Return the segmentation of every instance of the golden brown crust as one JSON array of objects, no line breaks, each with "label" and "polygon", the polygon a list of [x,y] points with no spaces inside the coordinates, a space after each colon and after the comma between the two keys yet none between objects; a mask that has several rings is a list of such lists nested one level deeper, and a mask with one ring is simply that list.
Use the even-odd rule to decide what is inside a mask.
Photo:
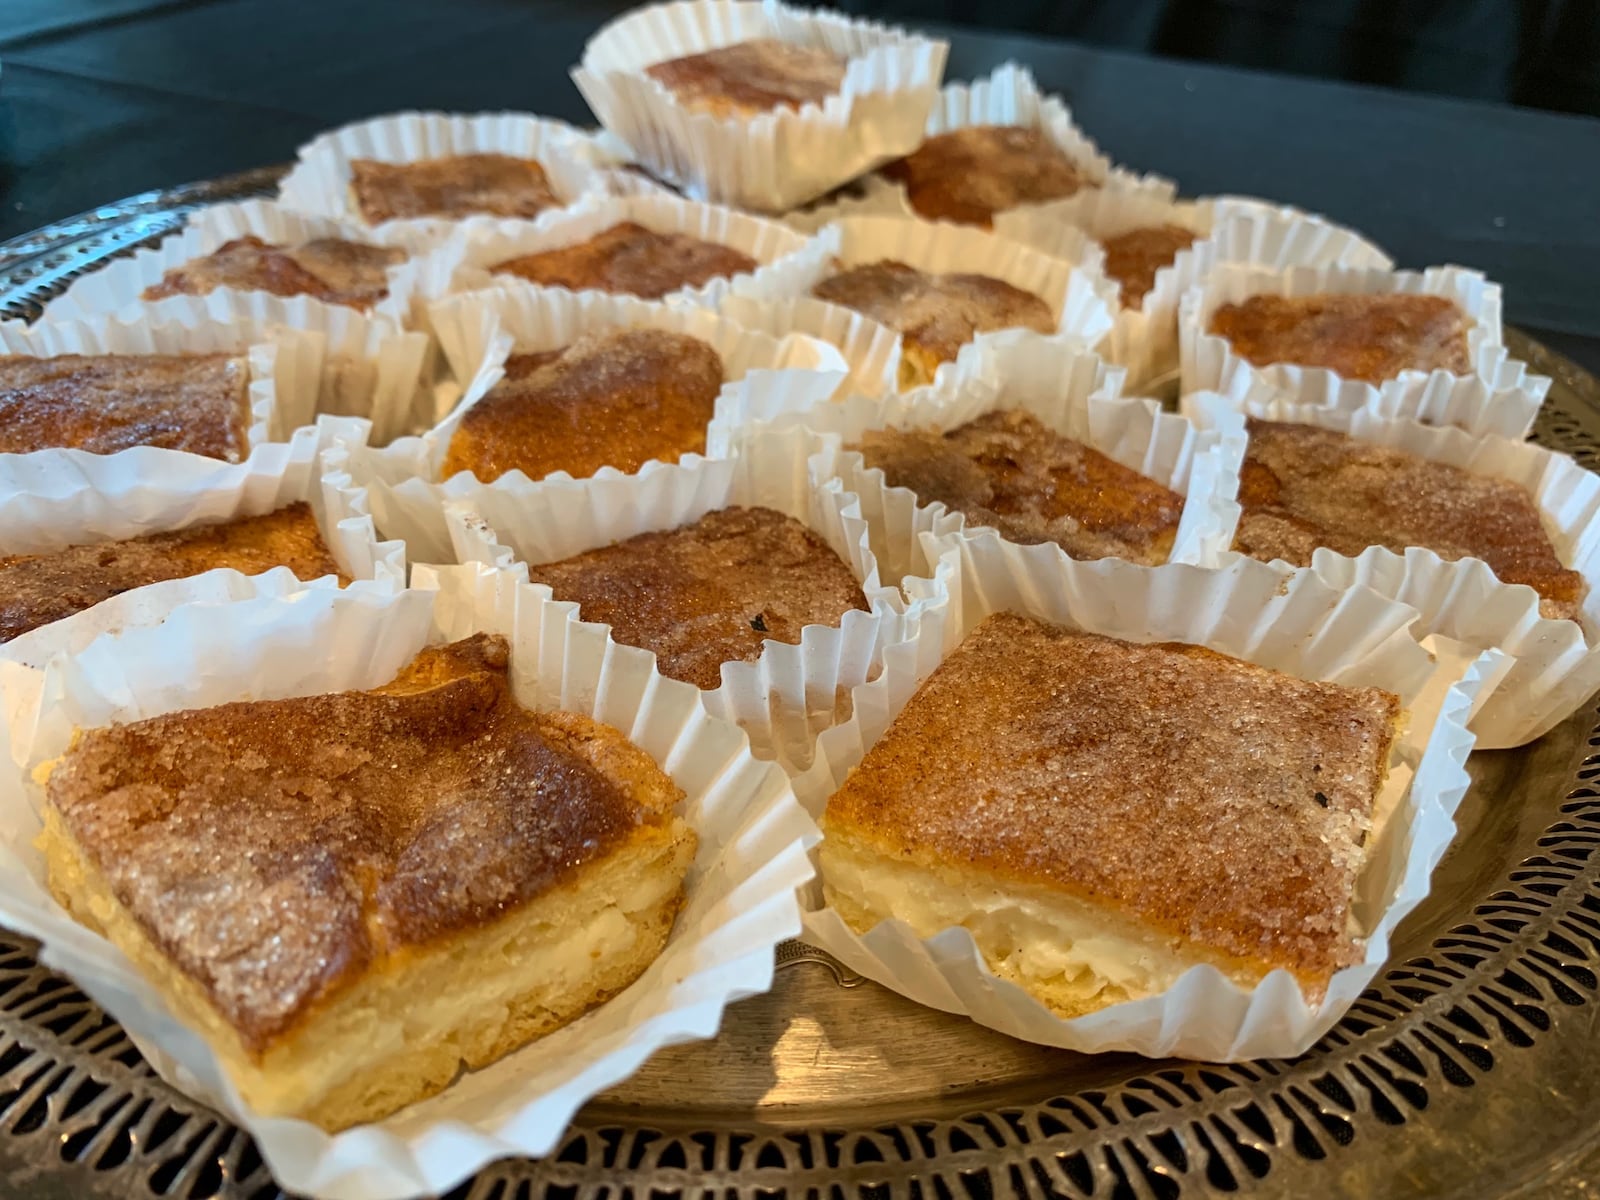
[{"label": "golden brown crust", "polygon": [[1396,377],[1405,369],[1444,370],[1461,376],[1472,372],[1466,334],[1470,323],[1455,302],[1439,296],[1406,294],[1319,294],[1306,296],[1254,295],[1239,303],[1222,305],[1213,315],[1207,331],[1228,340],[1234,352],[1257,366],[1285,363],[1330,369],[1344,378],[1376,383]]},{"label": "golden brown crust", "polygon": [[1182,513],[1184,497],[1078,441],[1056,433],[1026,411],[1002,408],[949,431],[891,430],[868,432],[857,447],[869,468],[883,469],[888,486],[911,488],[923,504],[938,502],[964,514],[970,524],[994,527],[1007,539],[1026,544],[1053,542],[1074,558],[1122,557],[1151,566],[1167,561]]},{"label": "golden brown crust", "polygon": [[1077,165],[1039,129],[1010,126],[968,126],[931,137],[914,153],[883,168],[881,174],[904,185],[911,208],[923,218],[990,227],[995,213],[1024,205],[1070,197],[1088,183]]},{"label": "golden brown crust", "polygon": [[848,610],[868,608],[860,586],[848,566],[805,524],[768,508],[735,508],[714,511],[690,525],[667,531],[648,533],[558,562],[530,566],[530,580],[549,585],[556,599],[579,602],[582,619],[609,624],[617,641],[655,651],[661,673],[708,690],[718,687],[723,662],[757,660],[767,639],[798,645],[804,625],[837,625]]},{"label": "golden brown crust", "polygon": [[1163,268],[1171,265],[1179,252],[1189,247],[1199,237],[1194,231],[1174,224],[1164,224],[1130,230],[1114,237],[1100,239],[1105,256],[1105,274],[1120,285],[1120,302],[1124,308],[1138,307],[1154,285],[1156,274]]},{"label": "golden brown crust", "polygon": [[144,290],[143,299],[154,300],[177,295],[203,295],[219,287],[264,291],[281,296],[308,295],[328,303],[344,305],[366,311],[388,294],[388,269],[406,259],[404,251],[335,238],[316,239],[295,247],[275,246],[251,235],[227,242],[211,253],[168,270],[160,282]]},{"label": "golden brown crust", "polygon": [[711,346],[690,335],[643,328],[591,334],[558,351],[510,356],[504,379],[464,413],[446,451],[442,479],[466,469],[487,483],[514,469],[536,480],[559,470],[584,478],[609,465],[627,474],[653,459],[674,461],[684,454],[704,452],[706,434],[724,378],[721,358]]},{"label": "golden brown crust", "polygon": [[826,51],[762,37],[655,64],[646,68],[645,73],[671,91],[682,105],[723,116],[750,116],[779,108],[797,109],[808,103],[822,103],[841,88],[848,60]]},{"label": "golden brown crust", "polygon": [[1306,567],[1318,545],[1351,557],[1376,544],[1401,554],[1408,546],[1427,547],[1447,559],[1474,557],[1485,560],[1503,582],[1529,585],[1539,593],[1544,617],[1575,620],[1585,591],[1582,575],[1561,564],[1532,496],[1522,486],[1309,425],[1250,420],[1239,498],[1243,509],[1234,549],[1267,561],[1278,559]]},{"label": "golden brown crust", "polygon": [[1034,884],[1111,910],[1175,939],[1267,970],[1282,966],[1314,985],[1359,956],[1348,922],[1375,798],[1385,776],[1401,704],[1390,692],[1300,680],[1194,646],[1171,643],[1141,645],[1075,632],[1008,613],[981,623],[927,681],[827,805],[824,834],[850,836],[897,860],[991,871],[998,882]]},{"label": "golden brown crust", "polygon": [[935,363],[954,360],[961,347],[978,333],[1022,326],[1046,334],[1055,332],[1056,322],[1048,304],[1037,295],[992,277],[970,273],[930,274],[891,259],[845,269],[814,286],[812,295],[851,309],[900,332],[905,353],[920,352]]},{"label": "golden brown crust", "polygon": [[493,152],[439,157],[410,163],[392,163],[361,159],[351,160],[352,196],[362,218],[374,225],[388,220],[431,217],[460,218],[478,214],[528,219],[562,203],[554,191],[540,162]]},{"label": "golden brown crust", "polygon": [[659,233],[632,222],[621,222],[580,243],[513,258],[490,268],[494,273],[515,275],[540,285],[628,294],[654,300],[683,288],[699,287],[711,281],[754,271],[758,265],[754,259],[730,247],[679,233]]},{"label": "golden brown crust", "polygon": [[304,581],[339,573],[339,566],[324,543],[309,505],[298,501],[271,513],[118,541],[84,544],[41,555],[0,556],[0,643],[89,608],[123,592],[149,584],[194,575],[216,568],[231,568],[249,576],[283,565]]},{"label": "golden brown crust", "polygon": [[[255,1057],[305,1022],[336,991],[414,949],[487,926],[565,883],[619,848],[664,835],[681,793],[617,732],[570,713],[554,718],[523,709],[509,693],[505,639],[483,634],[424,652],[390,684],[372,691],[230,704],[84,732],[48,777],[47,801],[123,907],[184,975],[197,984]],[[626,762],[626,772],[608,774],[612,761]]]},{"label": "golden brown crust", "polygon": [[73,448],[106,455],[137,446],[152,446],[198,454],[239,463],[248,455],[248,369],[244,358],[227,354],[63,356],[47,358],[0,356],[0,453],[24,453],[49,448]]}]

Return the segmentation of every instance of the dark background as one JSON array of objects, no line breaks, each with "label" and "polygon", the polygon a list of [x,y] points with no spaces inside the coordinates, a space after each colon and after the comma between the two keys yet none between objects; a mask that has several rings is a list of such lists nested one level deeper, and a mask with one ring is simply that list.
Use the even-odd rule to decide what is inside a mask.
[{"label": "dark background", "polygon": [[[839,0],[844,8],[931,28],[952,39],[947,79],[973,78],[1012,58],[1026,63],[1118,163],[1171,176],[1186,195],[1240,192],[1300,205],[1360,228],[1408,268],[1450,261],[1480,268],[1506,286],[1506,317],[1600,370],[1600,0],[934,0]],[[599,23],[629,4],[602,0],[0,0],[0,239],[131,194],[290,159],[298,145],[326,127],[401,108],[526,109],[587,124],[588,113],[566,73]]]}]

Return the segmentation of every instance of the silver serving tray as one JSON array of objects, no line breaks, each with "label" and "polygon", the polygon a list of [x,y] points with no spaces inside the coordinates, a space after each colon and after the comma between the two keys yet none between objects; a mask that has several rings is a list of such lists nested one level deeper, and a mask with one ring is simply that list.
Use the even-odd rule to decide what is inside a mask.
[{"label": "silver serving tray", "polygon": [[[1594,703],[1529,748],[1474,754],[1456,843],[1435,873],[1433,891],[1395,936],[1393,964],[1314,1051],[1296,1060],[1212,1065],[1114,1055],[1087,1056],[1030,1045],[901,999],[799,942],[783,945],[772,992],[732,1007],[717,1040],[661,1052],[632,1080],[588,1104],[551,1158],[497,1163],[450,1195],[471,1200],[665,1200],[961,1200],[1016,1196],[1149,1199],[1232,1193],[1256,1196],[1519,1196],[1578,1199],[1600,1192],[1600,735]],[[270,1200],[280,1194],[246,1134],[158,1080],[117,1025],[68,982],[35,964],[32,942],[0,930],[0,1194],[34,1197],[217,1197]],[[177,228],[194,207],[269,191],[282,169],[271,170],[134,198],[0,245],[0,316],[29,318],[74,276]],[[1594,468],[1600,459],[1600,381],[1512,331],[1510,349],[1556,381],[1533,436]]]}]

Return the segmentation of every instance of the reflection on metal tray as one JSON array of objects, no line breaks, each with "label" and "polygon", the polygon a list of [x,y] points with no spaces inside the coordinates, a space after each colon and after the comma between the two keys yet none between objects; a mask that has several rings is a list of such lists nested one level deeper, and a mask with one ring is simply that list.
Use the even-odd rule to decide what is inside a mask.
[{"label": "reflection on metal tray", "polygon": [[[809,1200],[1039,1196],[1156,1198],[1222,1193],[1283,1196],[1594,1196],[1600,1166],[1600,734],[1593,705],[1527,749],[1474,754],[1458,840],[1435,874],[1433,894],[1398,931],[1393,965],[1314,1051],[1300,1059],[1220,1066],[1077,1054],[1028,1045],[899,999],[797,942],[784,946],[773,992],[733,1007],[719,1039],[662,1052],[633,1079],[589,1104],[550,1160],[496,1164],[451,1195],[476,1200],[669,1196]],[[30,943],[0,931],[0,1192],[32,1197],[275,1197],[278,1191],[246,1136],[153,1077],[121,1030],[67,982],[35,964]],[[74,275],[175,229],[193,206],[264,192],[279,172],[267,170],[109,206],[0,246],[0,316],[29,317]],[[1600,383],[1513,332],[1510,349],[1556,381],[1534,436],[1594,467],[1600,458]]]}]

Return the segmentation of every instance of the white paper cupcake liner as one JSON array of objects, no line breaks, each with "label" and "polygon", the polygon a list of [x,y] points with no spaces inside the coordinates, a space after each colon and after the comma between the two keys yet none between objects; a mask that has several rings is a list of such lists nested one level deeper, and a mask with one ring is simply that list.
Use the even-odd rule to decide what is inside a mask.
[{"label": "white paper cupcake liner", "polygon": [[[1037,295],[1049,305],[1057,321],[1054,337],[1093,348],[1112,329],[1115,298],[1102,277],[982,229],[896,217],[860,217],[838,220],[817,236],[833,249],[830,257],[812,278],[801,281],[799,291],[785,291],[751,281],[738,281],[733,294],[763,301],[805,297],[816,284],[843,269],[890,258],[929,273],[981,273]],[[954,360],[939,365],[932,383],[950,385],[949,375],[964,376],[977,369],[976,350],[1007,330],[977,334]]]},{"label": "white paper cupcake liner", "polygon": [[[857,494],[884,577],[893,580],[918,573],[923,532],[959,538],[994,534],[992,528],[967,526],[965,515],[938,502],[923,504],[910,488],[888,486],[882,469],[868,468],[861,453],[844,448],[870,430],[892,428],[953,429],[998,409],[1019,407],[1053,430],[1091,446],[1116,461],[1186,496],[1169,561],[1213,565],[1231,544],[1238,518],[1238,463],[1243,451],[1242,419],[1226,430],[1200,430],[1185,417],[1163,412],[1154,401],[1121,399],[1123,371],[1090,352],[1028,333],[1014,333],[984,351],[992,387],[951,390],[913,406],[891,399],[875,401],[859,398],[819,408],[797,418],[818,436],[810,467],[816,480],[840,479],[845,489]],[[1048,549],[1066,557],[1053,543]]]},{"label": "white paper cupcake liner", "polygon": [[[831,346],[797,334],[780,340],[749,331],[707,309],[591,293],[577,294],[557,289],[500,289],[451,298],[432,306],[436,332],[452,366],[467,382],[462,400],[438,426],[420,437],[402,439],[383,449],[351,447],[351,473],[370,489],[379,527],[388,536],[405,539],[414,561],[451,561],[451,542],[441,514],[444,501],[468,489],[508,486],[526,477],[515,471],[485,486],[468,471],[437,483],[450,440],[463,413],[500,380],[508,354],[559,348],[589,331],[621,327],[647,327],[673,330],[706,340],[722,357],[727,381],[717,399],[704,456],[684,455],[680,463],[730,456],[729,430],[747,423],[813,407],[830,396],[849,372],[842,358]],[[607,466],[591,478],[606,479],[622,473]],[[652,460],[638,474],[647,474],[667,464]],[[562,471],[550,478],[568,478]]]},{"label": "white paper cupcake liner", "polygon": [[620,223],[629,221],[659,233],[682,233],[741,251],[756,261],[757,269],[739,277],[713,279],[701,286],[681,288],[660,299],[715,306],[729,291],[736,278],[791,292],[816,275],[828,252],[826,245],[809,240],[783,225],[720,206],[684,200],[660,192],[645,195],[591,197],[545,223],[501,222],[492,229],[462,230],[419,263],[420,292],[433,301],[451,294],[501,287],[514,288],[538,286],[512,275],[496,275],[490,269],[508,259],[583,242]]},{"label": "white paper cupcake liner", "polygon": [[1309,569],[1335,588],[1364,586],[1418,609],[1415,637],[1443,636],[1482,649],[1501,649],[1514,660],[1506,677],[1471,721],[1481,748],[1516,747],[1536,738],[1582,707],[1600,686],[1600,477],[1578,466],[1569,456],[1518,439],[1470,435],[1458,429],[1429,427],[1412,420],[1386,418],[1371,408],[1343,413],[1300,401],[1298,394],[1260,389],[1245,403],[1203,392],[1184,399],[1184,407],[1201,426],[1216,428],[1238,419],[1238,414],[1328,428],[1429,459],[1520,484],[1533,496],[1560,561],[1582,574],[1586,587],[1578,622],[1541,618],[1538,595],[1531,587],[1502,583],[1481,559],[1445,560],[1431,550],[1415,546],[1400,554],[1375,546],[1352,558],[1319,547]]},{"label": "white paper cupcake liner", "polygon": [[[1376,808],[1377,834],[1369,862],[1357,885],[1357,907],[1368,937],[1364,962],[1337,972],[1320,1002],[1308,1004],[1293,976],[1276,970],[1253,989],[1244,989],[1210,966],[1190,968],[1167,991],[1072,1019],[1061,1018],[1016,984],[993,974],[964,927],[922,938],[897,919],[858,935],[828,908],[806,914],[806,936],[854,970],[923,1004],[955,1013],[1024,1040],[1086,1052],[1124,1051],[1216,1061],[1292,1056],[1304,1052],[1337,1021],[1384,964],[1394,928],[1428,892],[1430,873],[1455,834],[1453,815],[1469,781],[1464,764],[1474,740],[1464,725],[1474,699],[1493,684],[1497,655],[1433,660],[1407,633],[1414,611],[1361,589],[1335,591],[1307,572],[1288,580],[1267,565],[1239,559],[1220,571],[1177,565],[1143,568],[1111,560],[1081,564],[1047,552],[1049,548],[1012,546],[991,535],[959,542],[926,538],[929,559],[953,552],[961,567],[961,614],[946,624],[946,653],[986,616],[1001,609],[1137,642],[1187,641],[1300,677],[1387,688],[1400,694],[1410,717]],[[854,718],[821,737],[816,766],[795,784],[803,802],[816,813],[907,702],[919,679],[885,678],[856,689]]]},{"label": "white paper cupcake liner", "polygon": [[1065,200],[998,215],[995,222],[996,231],[1060,257],[1063,250],[1081,254],[1077,240],[1087,235],[1095,244],[1139,228],[1171,224],[1194,231],[1200,238],[1155,275],[1154,284],[1137,306],[1116,308],[1117,326],[1101,350],[1129,369],[1129,388],[1135,391],[1176,371],[1179,365],[1177,317],[1179,303],[1187,290],[1205,281],[1218,263],[1239,262],[1277,269],[1298,265],[1390,269],[1394,263],[1383,251],[1353,231],[1297,209],[1232,195],[1180,202],[1151,193],[1108,190],[1085,191]]},{"label": "white paper cupcake liner", "polygon": [[[30,737],[22,768],[7,771],[0,789],[0,909],[7,926],[41,939],[41,961],[69,975],[121,1022],[162,1075],[223,1110],[251,1133],[275,1179],[288,1190],[330,1200],[383,1200],[442,1192],[500,1156],[548,1154],[581,1103],[627,1076],[660,1047],[714,1035],[727,1004],[770,987],[774,946],[799,928],[794,889],[812,874],[805,848],[817,835],[777,767],[753,761],[740,731],[703,713],[696,689],[658,676],[647,654],[611,643],[603,630],[573,620],[508,573],[469,567],[418,573],[427,589],[385,594],[318,589],[291,598],[181,607],[161,626],[99,641],[77,656],[52,661],[46,677],[47,715]],[[525,705],[582,712],[624,731],[688,793],[684,814],[700,835],[700,851],[687,882],[687,901],[662,956],[629,988],[591,1014],[380,1123],[330,1135],[302,1121],[259,1118],[244,1109],[207,1046],[168,1012],[159,995],[108,943],[71,921],[45,890],[43,858],[34,846],[41,798],[25,772],[64,750],[72,729],[230,701],[373,687],[389,679],[426,644],[458,639],[484,629],[511,638],[513,690]]]},{"label": "white paper cupcake liner", "polygon": [[806,467],[811,439],[802,428],[757,433],[743,443],[736,459],[669,467],[646,476],[621,476],[607,480],[530,482],[502,489],[477,488],[445,504],[445,517],[458,560],[528,571],[526,566],[558,561],[645,533],[682,527],[716,510],[736,506],[773,508],[810,526],[852,570],[870,608],[845,613],[837,625],[806,625],[797,645],[768,639],[757,661],[724,663],[720,687],[702,693],[707,711],[745,728],[759,757],[776,759],[789,772],[810,766],[816,733],[835,723],[851,689],[881,671],[885,646],[920,636],[935,636],[949,604],[946,588],[934,582],[908,604],[898,588],[882,584],[856,498],[834,483],[814,489]]},{"label": "white paper cupcake liner", "polygon": [[[227,242],[250,235],[275,245],[294,246],[319,238],[336,237],[368,243],[397,245],[412,252],[420,249],[335,219],[293,212],[265,199],[205,207],[192,215],[184,229],[163,239],[155,248],[137,250],[75,280],[66,291],[45,305],[41,321],[87,319],[103,315],[136,320],[150,304],[142,298],[146,289],[161,282],[167,271],[213,252]],[[371,316],[401,323],[409,310],[414,275],[399,264],[389,270],[390,293],[371,308]],[[226,287],[212,290],[212,311],[227,310],[241,295],[241,289]],[[309,307],[322,307],[325,302],[305,296]],[[246,302],[239,310],[247,319],[252,313]]]},{"label": "white paper cupcake liner", "polygon": [[899,333],[846,308],[804,294],[766,299],[729,294],[717,306],[719,313],[750,330],[780,339],[790,334],[800,334],[828,343],[841,352],[850,372],[834,394],[840,398],[853,392],[873,396],[896,392],[901,342]]},{"label": "white paper cupcake liner", "polygon": [[[1037,128],[1077,166],[1086,183],[1079,196],[1102,189],[1160,200],[1172,200],[1176,190],[1174,182],[1155,175],[1139,175],[1116,166],[1078,126],[1061,98],[1041,92],[1029,68],[1009,61],[984,78],[972,82],[947,84],[939,93],[924,130],[926,139],[964,127],[993,125]],[[879,215],[916,216],[903,185],[875,173],[860,181],[860,188],[831,202],[786,214],[784,219],[802,231],[815,231],[831,221],[850,216]],[[1049,251],[1072,262],[1084,262],[1091,249],[1081,246],[1073,253],[1071,233],[1065,233]],[[995,232],[1007,233],[1001,220],[1040,210],[1048,212],[1058,201],[1039,205],[1024,205],[995,216]]]},{"label": "white paper cupcake liner", "polygon": [[[86,542],[123,539],[262,514],[302,500],[311,505],[324,541],[352,587],[394,592],[406,585],[405,545],[398,541],[379,542],[363,488],[356,487],[341,467],[341,441],[359,441],[364,432],[359,421],[324,417],[317,426],[298,429],[277,464],[255,463],[256,471],[230,487],[173,473],[154,480],[125,478],[117,491],[94,491],[81,479],[52,480],[48,491],[11,494],[0,501],[0,555],[47,552]],[[3,716],[14,737],[30,734],[38,715],[46,664],[57,654],[76,654],[102,635],[159,625],[178,607],[194,603],[219,604],[292,594],[308,587],[338,587],[334,575],[301,581],[285,566],[251,576],[225,568],[136,588],[0,645],[0,663],[19,666],[0,687],[8,697]],[[32,668],[32,680],[19,668]]]},{"label": "white paper cupcake liner", "polygon": [[[766,212],[784,212],[917,147],[935,99],[948,48],[947,43],[831,12],[793,9],[773,0],[678,0],[637,9],[607,24],[589,41],[572,77],[602,125],[628,145],[641,164],[695,198]],[[829,50],[850,58],[840,91],[819,105],[777,109],[745,119],[692,111],[643,70],[653,64],[763,36]]]},{"label": "white paper cupcake liner", "polygon": [[[562,205],[571,205],[589,193],[604,191],[605,181],[594,165],[596,155],[586,134],[559,120],[512,112],[461,114],[410,111],[369,119],[323,133],[299,149],[298,162],[280,184],[278,201],[286,208],[343,221],[359,228],[369,228],[389,242],[422,250],[451,236],[462,223],[475,228],[493,228],[501,219],[484,213],[461,220],[437,217],[397,219],[372,225],[363,218],[351,197],[351,160],[367,159],[390,163],[408,163],[455,155],[496,153],[539,161]],[[536,223],[554,219],[563,209],[554,207],[538,215]]]},{"label": "white paper cupcake liner", "polygon": [[[1234,353],[1226,340],[1206,331],[1217,308],[1259,294],[1301,296],[1322,293],[1361,294],[1428,294],[1456,301],[1471,323],[1466,340],[1478,388],[1461,391],[1447,407],[1457,423],[1474,432],[1528,430],[1551,384],[1548,378],[1530,374],[1524,362],[1510,358],[1502,342],[1501,289],[1478,272],[1448,265],[1417,272],[1326,266],[1257,267],[1235,263],[1218,264],[1203,284],[1188,290],[1180,301],[1179,336],[1183,392],[1217,389],[1241,365],[1267,383],[1316,398],[1315,402],[1348,409],[1366,403],[1355,399],[1364,387],[1380,393],[1383,409],[1391,416],[1413,418],[1429,413],[1441,391],[1455,392],[1450,372],[1407,370],[1375,387],[1345,380],[1330,370],[1281,363],[1258,368]],[[1317,391],[1302,393],[1308,384]]]}]

